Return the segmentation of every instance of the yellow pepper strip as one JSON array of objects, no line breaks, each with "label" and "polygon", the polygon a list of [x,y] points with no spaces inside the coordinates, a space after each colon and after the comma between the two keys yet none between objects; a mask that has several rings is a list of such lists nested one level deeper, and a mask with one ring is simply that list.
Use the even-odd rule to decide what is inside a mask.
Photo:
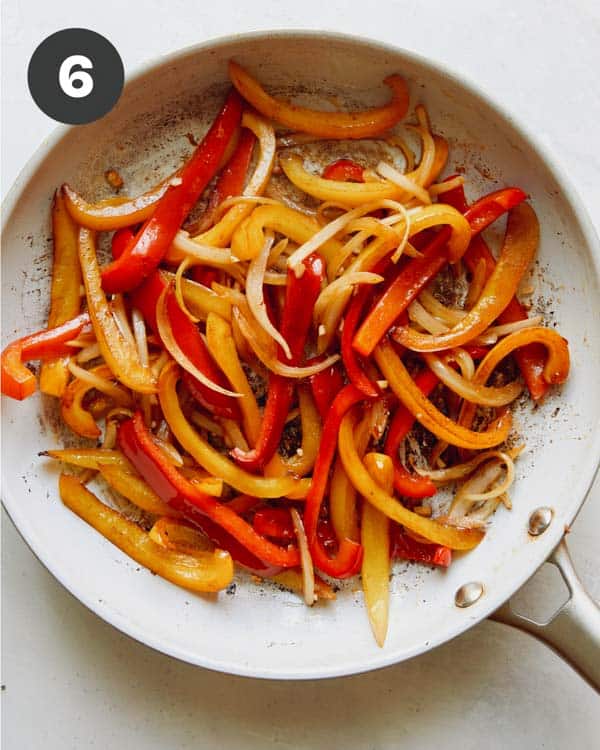
[{"label": "yellow pepper strip", "polygon": [[210,476],[204,472],[194,468],[184,466],[180,468],[180,473],[191,481],[190,482],[201,490],[206,494],[215,497],[221,497],[223,493],[224,484],[222,479]]},{"label": "yellow pepper strip", "polygon": [[75,191],[67,184],[62,185],[62,192],[68,212],[77,224],[98,231],[110,231],[140,223],[149,217],[158,201],[166,191],[172,178],[177,176],[175,172],[143,194],[135,198],[122,196],[109,198],[101,200],[96,203],[88,203]]},{"label": "yellow pepper strip", "polygon": [[536,214],[529,204],[521,203],[509,212],[505,238],[499,259],[480,296],[476,303],[456,325],[446,333],[434,334],[422,333],[405,327],[398,330],[397,340],[406,347],[416,351],[434,351],[461,346],[485,331],[504,310],[516,293],[521,279],[534,257],[539,243],[539,224]]},{"label": "yellow pepper strip", "polygon": [[[268,183],[275,162],[276,142],[273,126],[253,112],[245,111],[242,117],[242,126],[248,128],[254,133],[258,141],[259,154],[256,168],[243,192],[243,196],[258,196],[262,195]],[[217,247],[228,247],[235,229],[253,211],[253,205],[241,203],[232,207],[215,226],[203,233],[193,238],[196,242]]]},{"label": "yellow pepper strip", "polygon": [[[289,238],[300,245],[307,241],[322,228],[316,219],[283,205],[263,205],[254,209],[246,221],[241,223],[233,234],[231,244],[232,255],[242,260],[250,260],[258,255],[264,246],[265,240],[264,230],[268,228]],[[319,248],[319,252],[328,260],[331,255],[339,251],[342,243],[334,239],[330,239]]]},{"label": "yellow pepper strip", "polygon": [[386,199],[399,200],[405,196],[405,190],[389,181],[385,180],[375,182],[357,183],[326,179],[310,172],[304,167],[301,156],[295,153],[284,153],[279,158],[279,163],[289,180],[298,188],[309,195],[322,201],[329,201],[349,207],[357,207],[370,202]]},{"label": "yellow pepper strip", "polygon": [[[568,344],[555,330],[542,327],[532,327],[517,331],[500,340],[488,353],[480,363],[471,381],[475,385],[484,385],[500,361],[517,349],[526,346],[531,343],[539,343],[544,345],[549,353],[543,371],[543,378],[549,385],[557,385],[563,383],[568,377],[570,366],[570,358]],[[464,400],[458,420],[459,424],[465,428],[471,427],[476,411],[476,405]]]},{"label": "yellow pepper strip", "polygon": [[[231,319],[231,301],[218,294],[207,287],[190,279],[183,277],[181,280],[181,285],[184,301],[190,312],[195,316],[201,320],[205,320],[210,313],[217,314],[229,322]],[[161,271],[164,277],[170,281],[175,279],[175,274],[165,271]]]},{"label": "yellow pepper strip", "polygon": [[435,182],[443,170],[447,162],[449,151],[448,142],[441,136],[437,135],[433,135],[435,150],[433,163],[428,175],[423,182],[423,187],[428,187]]},{"label": "yellow pepper strip", "polygon": [[90,318],[104,360],[115,376],[120,382],[135,391],[143,393],[156,393],[156,380],[150,368],[142,365],[134,342],[124,338],[113,316],[102,287],[101,277],[95,248],[95,234],[86,228],[81,228],[79,232],[79,256],[85,287]]},{"label": "yellow pepper strip", "polygon": [[322,429],[320,416],[315,403],[306,385],[299,385],[297,390],[298,394],[302,434],[301,447],[296,454],[283,461],[290,473],[298,477],[303,477],[312,470],[319,451]]},{"label": "yellow pepper strip", "polygon": [[[358,541],[360,536],[358,525],[358,517],[356,503],[356,489],[350,481],[339,456],[336,461],[331,479],[329,495],[330,511],[330,517],[337,539],[349,538],[354,541]],[[372,422],[370,409],[357,426],[354,436],[356,452],[362,458],[369,444]]]},{"label": "yellow pepper strip", "polygon": [[170,517],[161,517],[154,524],[149,533],[150,538],[158,544],[167,549],[177,552],[193,555],[200,551],[205,551],[212,550],[213,546],[209,539],[198,529],[189,525],[186,521],[181,522]]},{"label": "yellow pepper strip", "polygon": [[[99,437],[101,432],[91,413],[84,408],[82,402],[87,393],[96,386],[92,383],[74,378],[67,386],[61,399],[61,415],[64,421],[76,434],[93,439]],[[90,373],[104,379],[114,377],[106,364],[89,369]],[[112,387],[119,403],[126,405],[130,403],[128,392],[120,386],[115,384]],[[110,398],[112,394],[107,394]]]},{"label": "yellow pepper strip", "polygon": [[120,451],[100,448],[93,449],[77,448],[73,449],[50,450],[40,454],[61,461],[61,462],[87,469],[99,470],[105,465],[114,465],[133,473],[134,469],[125,457]]},{"label": "yellow pepper strip", "polygon": [[135,561],[169,581],[184,588],[197,592],[216,592],[228,586],[232,579],[234,571],[232,559],[228,552],[221,550],[210,552],[198,552],[193,555],[181,554],[164,548],[151,539],[148,533],[116,511],[101,502],[74,477],[62,474],[59,480],[59,488],[61,499],[66,506],[103,535],[107,539]]},{"label": "yellow pepper strip", "polygon": [[484,535],[481,529],[452,527],[419,515],[407,509],[389,493],[385,491],[373,480],[356,451],[354,440],[354,430],[357,412],[356,408],[346,414],[341,423],[338,441],[338,448],[345,470],[356,489],[365,499],[388,517],[432,542],[445,545],[452,549],[463,550],[471,549],[479,544]]},{"label": "yellow pepper strip", "polygon": [[164,503],[139,475],[132,470],[130,471],[118,465],[108,464],[99,464],[99,470],[101,475],[111,487],[136,506],[149,513],[156,515],[177,517],[181,515]]},{"label": "yellow pepper strip", "polygon": [[[54,328],[77,316],[81,309],[81,271],[78,256],[78,229],[68,212],[61,192],[55,192],[52,211],[53,253],[50,310],[48,318],[48,328]],[[43,362],[40,371],[40,390],[44,393],[58,397],[62,396],[69,380],[68,357],[61,357],[56,359]]]},{"label": "yellow pepper strip", "polygon": [[[303,597],[303,580],[301,571],[295,568],[291,568],[285,570],[266,579],[272,581],[285,588]],[[317,599],[328,600],[336,600],[336,595],[332,587],[323,580],[319,576],[315,575],[314,588],[314,592]]]},{"label": "yellow pepper strip", "polygon": [[327,138],[340,139],[366,138],[379,135],[392,127],[404,117],[408,109],[409,101],[409,94],[407,85],[403,78],[397,75],[389,75],[383,82],[392,90],[392,100],[386,105],[359,112],[331,112],[317,111],[299,107],[271,97],[253,77],[237,63],[229,61],[229,75],[233,84],[244,98],[262,114],[292,129]]},{"label": "yellow pepper strip", "polygon": [[[383,648],[387,633],[389,617],[389,589],[390,555],[389,518],[375,507],[366,501],[362,506],[361,539],[363,550],[363,556],[361,574],[367,612],[372,630],[378,645]],[[365,456],[364,465],[374,481],[390,496],[393,492],[393,482],[394,470],[391,458],[385,454],[370,453]]]},{"label": "yellow pepper strip", "polygon": [[418,387],[388,340],[383,340],[374,351],[375,360],[383,376],[388,382],[391,389],[405,406],[424,427],[449,444],[468,449],[479,450],[493,447],[505,441],[512,424],[511,412],[504,411],[499,418],[492,422],[484,432],[475,432],[464,427],[442,414]]},{"label": "yellow pepper strip", "polygon": [[242,423],[249,445],[254,446],[260,433],[261,415],[256,399],[240,362],[233,335],[231,325],[221,317],[213,313],[209,313],[206,324],[206,335],[208,348],[210,353],[226,376],[233,389],[240,395],[238,402],[242,415]]},{"label": "yellow pepper strip", "polygon": [[240,492],[256,497],[276,498],[288,495],[306,485],[307,490],[311,480],[299,480],[292,477],[268,478],[250,474],[237,466],[225,456],[214,449],[196,432],[186,419],[179,404],[176,388],[180,373],[176,365],[171,362],[163,368],[159,381],[159,399],[163,414],[173,434],[184,449],[206,470],[212,475],[220,478]]}]

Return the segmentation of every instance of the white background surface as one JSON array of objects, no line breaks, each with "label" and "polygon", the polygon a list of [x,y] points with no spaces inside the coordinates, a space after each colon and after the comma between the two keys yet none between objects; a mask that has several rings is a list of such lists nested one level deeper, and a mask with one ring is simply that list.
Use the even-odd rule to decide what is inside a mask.
[{"label": "white background surface", "polygon": [[[372,674],[317,683],[261,682],[215,674],[174,661],[124,637],[79,604],[41,567],[4,515],[2,533],[2,656],[3,750],[66,750],[92,747],[140,749],[229,748],[447,748],[591,748],[597,741],[598,698],[586,684],[540,643],[502,626],[486,622],[449,644],[409,662]],[[26,66],[36,45],[53,31],[72,26],[89,27],[107,36],[120,52],[127,72],[149,58],[218,35],[268,28],[319,28],[366,35],[419,52],[469,77],[536,130],[569,172],[600,231],[600,85],[600,4],[595,0],[572,0],[569,4],[531,0],[510,4],[499,1],[429,0],[425,2],[270,1],[201,3],[190,0],[129,0],[29,2],[5,0],[2,5],[2,195],[6,193],[20,168],[54,124],[35,108],[26,88]],[[600,486],[597,482],[568,539],[581,578],[596,597],[600,599]]]}]

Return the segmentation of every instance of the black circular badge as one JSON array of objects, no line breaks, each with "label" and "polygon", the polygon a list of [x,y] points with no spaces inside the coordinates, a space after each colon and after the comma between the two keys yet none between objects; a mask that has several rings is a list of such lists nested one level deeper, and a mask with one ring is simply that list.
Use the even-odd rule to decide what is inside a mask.
[{"label": "black circular badge", "polygon": [[124,68],[119,54],[113,45],[104,37],[96,32],[81,28],[71,28],[59,31],[46,38],[35,50],[28,67],[28,84],[31,95],[39,108],[48,116],[60,122],[70,124],[86,124],[98,119],[111,110],[119,98],[124,84]]}]

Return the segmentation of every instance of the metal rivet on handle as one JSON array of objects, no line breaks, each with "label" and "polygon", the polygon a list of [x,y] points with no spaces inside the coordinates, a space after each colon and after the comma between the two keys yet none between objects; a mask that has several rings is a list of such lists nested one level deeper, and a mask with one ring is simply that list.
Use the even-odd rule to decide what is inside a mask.
[{"label": "metal rivet on handle", "polygon": [[456,592],[455,597],[455,602],[456,606],[463,608],[469,607],[478,601],[484,592],[483,584],[479,582],[469,582],[460,587]]},{"label": "metal rivet on handle", "polygon": [[538,536],[545,532],[551,523],[553,518],[553,510],[546,505],[535,510],[530,517],[528,526],[529,534],[533,536]]}]

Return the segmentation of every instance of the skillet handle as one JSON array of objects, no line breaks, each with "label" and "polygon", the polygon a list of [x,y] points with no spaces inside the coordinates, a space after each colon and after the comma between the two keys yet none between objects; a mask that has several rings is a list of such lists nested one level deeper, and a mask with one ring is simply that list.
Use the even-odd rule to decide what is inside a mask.
[{"label": "skillet handle", "polygon": [[586,591],[576,573],[564,539],[563,538],[548,560],[557,567],[570,592],[570,598],[546,625],[541,625],[513,611],[510,600],[491,615],[490,619],[517,628],[534,636],[550,647],[583,677],[593,687],[600,693],[600,608]]}]

